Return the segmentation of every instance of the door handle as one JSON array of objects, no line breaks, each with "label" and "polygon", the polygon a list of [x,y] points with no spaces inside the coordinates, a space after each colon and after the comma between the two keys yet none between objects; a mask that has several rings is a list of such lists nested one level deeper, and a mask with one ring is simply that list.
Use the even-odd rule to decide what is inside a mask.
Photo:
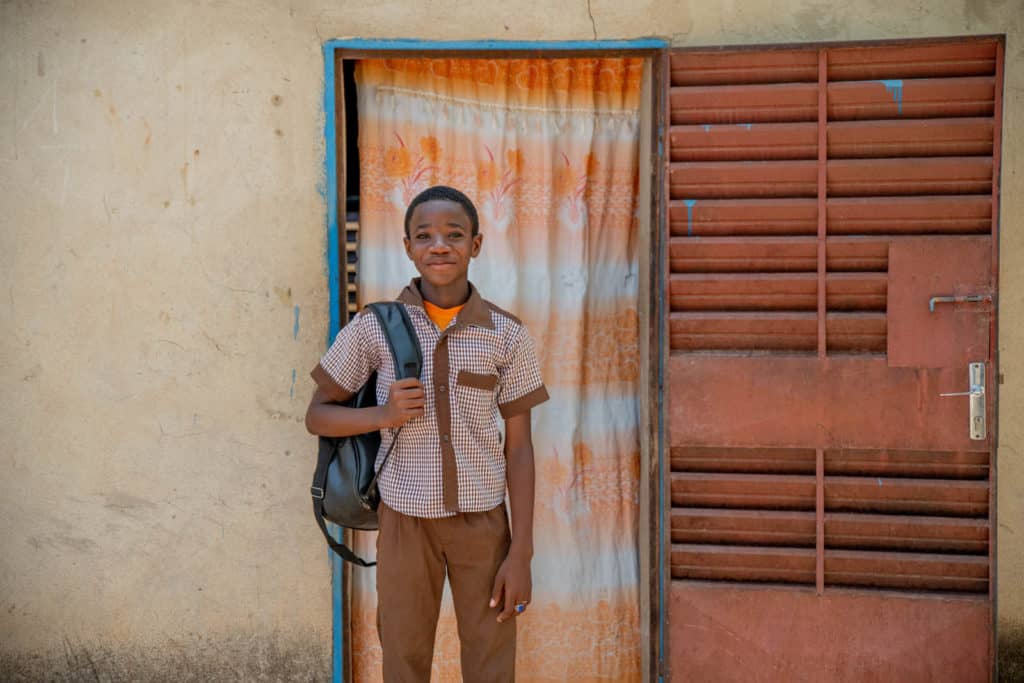
[{"label": "door handle", "polygon": [[986,436],[985,373],[985,362],[969,363],[969,391],[963,392],[940,393],[941,397],[962,396],[970,396],[970,423],[969,428],[971,440],[984,440]]}]

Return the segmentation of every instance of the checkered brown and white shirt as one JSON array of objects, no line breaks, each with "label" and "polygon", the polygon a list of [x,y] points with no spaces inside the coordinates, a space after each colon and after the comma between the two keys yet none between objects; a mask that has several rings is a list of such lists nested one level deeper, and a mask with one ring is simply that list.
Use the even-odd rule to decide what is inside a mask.
[{"label": "checkered brown and white shirt", "polygon": [[[487,511],[504,502],[506,484],[506,463],[497,417],[510,418],[549,399],[540,374],[534,342],[521,320],[484,300],[473,285],[467,303],[444,331],[439,330],[425,312],[417,278],[397,298],[407,309],[423,351],[424,415],[406,423],[378,484],[384,504],[405,515],[426,518],[448,517],[457,513]],[[373,371],[378,371],[377,398],[379,405],[386,403],[390,386],[395,380],[394,366],[385,336],[375,315],[366,311],[355,316],[341,331],[311,375],[325,389],[337,387],[353,393],[363,386]],[[377,463],[378,467],[397,430],[384,429]]]}]

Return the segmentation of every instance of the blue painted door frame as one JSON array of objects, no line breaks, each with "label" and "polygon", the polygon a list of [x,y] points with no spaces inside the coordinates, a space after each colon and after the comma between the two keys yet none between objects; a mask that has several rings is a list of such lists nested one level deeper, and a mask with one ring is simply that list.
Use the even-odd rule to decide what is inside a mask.
[{"label": "blue painted door frame", "polygon": [[[379,51],[383,53],[397,51],[415,51],[427,56],[433,52],[466,51],[469,58],[474,51],[501,51],[513,54],[523,51],[573,52],[659,50],[669,48],[669,42],[656,38],[644,38],[632,40],[557,41],[512,41],[490,40],[468,41],[425,41],[413,39],[336,39],[323,43],[324,69],[324,93],[323,102],[325,146],[324,185],[319,191],[326,201],[327,252],[326,256],[329,296],[328,347],[340,330],[342,308],[340,247],[337,151],[335,72],[336,57],[339,50]],[[332,552],[327,551],[331,567],[332,599],[332,683],[342,683],[345,679],[344,624],[343,620],[345,563]],[[666,507],[661,495],[663,487],[659,486],[657,502],[659,519],[657,560],[658,564],[659,622],[658,628],[659,652],[663,658],[665,650],[665,551],[664,536]],[[664,454],[660,439],[657,451],[659,480],[664,481]],[[339,541],[342,529],[331,525],[331,531]],[[658,310],[656,320],[664,320],[663,311]],[[664,249],[664,240],[658,240],[660,248]],[[664,297],[658,296],[659,310]],[[659,661],[658,671],[664,670]]]}]

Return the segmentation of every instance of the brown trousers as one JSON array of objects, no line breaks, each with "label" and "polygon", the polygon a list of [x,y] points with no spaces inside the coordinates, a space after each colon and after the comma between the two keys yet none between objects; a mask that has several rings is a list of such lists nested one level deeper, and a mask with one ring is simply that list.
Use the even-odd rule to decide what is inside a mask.
[{"label": "brown trousers", "polygon": [[429,683],[437,623],[446,572],[450,583],[461,648],[461,667],[464,682],[514,682],[515,650],[515,618],[500,624],[495,620],[501,610],[488,607],[494,578],[507,553],[511,541],[505,504],[487,512],[462,513],[450,518],[426,519],[403,515],[381,504],[379,508],[379,531],[377,545],[378,630],[383,652],[383,678],[386,683]]}]

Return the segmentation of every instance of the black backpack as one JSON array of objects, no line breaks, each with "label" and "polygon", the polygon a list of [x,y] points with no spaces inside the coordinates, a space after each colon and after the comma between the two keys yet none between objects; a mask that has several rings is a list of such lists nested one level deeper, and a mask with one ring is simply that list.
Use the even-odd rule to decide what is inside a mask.
[{"label": "black backpack", "polygon": [[[379,469],[375,471],[374,466],[381,442],[380,432],[343,437],[319,437],[318,459],[311,488],[315,518],[330,548],[345,560],[364,567],[374,566],[376,562],[368,562],[359,557],[347,546],[334,540],[326,528],[325,519],[345,528],[364,530],[378,529],[377,508],[380,500],[376,481],[386,465],[401,431],[399,427]],[[412,323],[404,306],[397,301],[369,304],[366,308],[377,316],[388,342],[395,365],[395,379],[420,378],[422,366],[422,353]],[[355,408],[376,407],[376,373],[373,373],[357,394],[345,405]]]}]

